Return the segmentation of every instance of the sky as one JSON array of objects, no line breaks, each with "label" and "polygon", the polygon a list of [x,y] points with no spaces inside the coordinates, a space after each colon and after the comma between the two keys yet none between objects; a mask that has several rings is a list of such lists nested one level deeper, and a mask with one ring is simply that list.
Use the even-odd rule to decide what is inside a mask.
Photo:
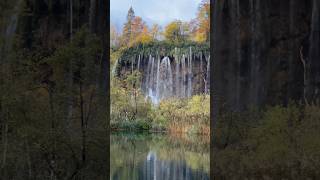
[{"label": "sky", "polygon": [[136,16],[140,16],[147,24],[149,26],[156,23],[163,27],[169,23],[175,20],[189,21],[196,17],[197,10],[201,0],[110,0],[110,18],[111,24],[115,25],[118,30],[121,30],[126,20],[127,13],[131,5],[134,10]]}]

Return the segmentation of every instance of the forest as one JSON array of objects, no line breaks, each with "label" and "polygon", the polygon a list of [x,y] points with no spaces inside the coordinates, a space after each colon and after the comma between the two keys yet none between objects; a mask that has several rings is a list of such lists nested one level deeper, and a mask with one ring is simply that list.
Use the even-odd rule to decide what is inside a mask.
[{"label": "forest", "polygon": [[108,3],[104,1],[60,1],[1,0],[0,5],[0,133],[1,140],[0,147],[0,179],[49,179],[53,180],[62,179],[102,179],[108,177],[109,159],[108,147],[109,141],[109,113],[108,109],[109,89],[108,28]]},{"label": "forest", "polygon": [[319,102],[320,74],[320,16],[319,12],[320,4],[318,0],[308,0],[304,1],[294,0],[252,0],[248,1],[230,0],[215,0],[213,6],[213,14],[212,19],[213,27],[212,39],[214,59],[213,68],[213,99],[212,110],[211,159],[210,163],[211,175],[214,179],[319,179],[320,155],[320,106]]}]

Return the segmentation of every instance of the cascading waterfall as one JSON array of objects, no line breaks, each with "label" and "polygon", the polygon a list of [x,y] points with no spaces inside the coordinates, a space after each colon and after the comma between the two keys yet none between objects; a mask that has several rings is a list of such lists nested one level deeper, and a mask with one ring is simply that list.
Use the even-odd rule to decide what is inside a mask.
[{"label": "cascading waterfall", "polygon": [[[158,67],[158,74],[159,72],[157,79],[157,95],[160,100],[165,98],[168,97],[172,97],[173,93],[173,78],[170,60],[169,57],[164,57],[162,60],[161,64]],[[158,62],[159,64],[159,61]]]},{"label": "cascading waterfall", "polygon": [[139,72],[140,68],[140,64],[141,56],[139,54],[138,61],[137,69]]},{"label": "cascading waterfall", "polygon": [[116,61],[113,66],[112,69],[111,73],[112,77],[114,77],[116,72],[116,67],[117,69],[119,59],[116,59]]},{"label": "cascading waterfall", "polygon": [[[177,98],[181,98],[190,97],[195,94],[203,92],[208,93],[209,85],[209,62],[210,56],[206,56],[201,53],[192,53],[191,46],[187,52],[183,53],[175,47],[173,56],[160,56],[157,52],[157,55],[152,55],[144,56],[142,55],[134,56],[138,59],[132,59],[131,64],[131,71],[138,70],[140,71],[143,77],[142,78],[141,88],[143,92],[146,96],[146,100],[148,99],[154,104],[159,104],[161,100],[174,97]],[[202,83],[202,90],[194,90],[194,88],[197,88],[199,81],[205,82],[204,88]],[[194,81],[195,76],[199,76],[200,73],[201,77],[198,81]],[[198,71],[202,71],[199,73]]]},{"label": "cascading waterfall", "polygon": [[180,90],[180,76],[178,76],[180,73],[180,60],[177,55],[177,48],[175,48],[175,53],[174,57],[176,62],[175,75],[175,83],[176,87],[175,85],[176,90],[175,93],[176,93],[176,97],[181,97],[179,96]]},{"label": "cascading waterfall", "polygon": [[159,89],[160,83],[159,85],[160,75],[160,58],[158,58],[157,67],[157,73],[156,78],[157,76],[156,81],[156,98],[157,96],[159,100],[160,94],[158,93],[160,93]]},{"label": "cascading waterfall", "polygon": [[135,58],[132,58],[131,69],[133,70],[131,71],[133,74],[134,68]]},{"label": "cascading waterfall", "polygon": [[185,97],[186,95],[186,89],[185,85],[186,81],[186,72],[185,59],[185,55],[183,54],[181,61],[182,70],[181,71],[181,75],[183,80],[179,83],[182,83],[180,84],[181,92],[180,97]]},{"label": "cascading waterfall", "polygon": [[188,61],[188,86],[187,90],[188,92],[187,96],[190,97],[192,92],[192,51],[190,46],[190,51]]}]

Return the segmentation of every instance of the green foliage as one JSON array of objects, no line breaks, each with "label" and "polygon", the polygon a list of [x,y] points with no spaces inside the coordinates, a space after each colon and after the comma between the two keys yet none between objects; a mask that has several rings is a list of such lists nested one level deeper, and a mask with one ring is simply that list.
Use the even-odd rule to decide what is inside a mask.
[{"label": "green foliage", "polygon": [[[130,63],[132,59],[133,58],[137,59],[139,55],[147,57],[150,55],[155,56],[171,56],[175,55],[176,52],[178,56],[182,56],[182,54],[187,54],[190,52],[190,48],[192,49],[192,53],[201,55],[199,54],[209,55],[210,51],[210,44],[208,43],[200,43],[189,41],[184,42],[180,43],[174,43],[167,41],[151,41],[153,42],[143,44],[141,43],[131,47],[127,48],[123,47],[117,51],[119,59],[118,63],[121,65],[125,64],[129,62]],[[116,73],[118,74],[119,73],[119,69],[117,69]]]},{"label": "green foliage", "polygon": [[[214,156],[215,162],[214,170],[218,177],[230,178],[237,177],[265,178],[278,179],[282,178],[293,179],[306,179],[314,177],[319,177],[320,173],[316,170],[320,167],[320,113],[320,106],[308,106],[304,107],[299,105],[291,104],[287,107],[276,106],[267,108],[264,112],[249,111],[243,114],[235,113],[223,116],[214,131],[214,143],[215,151]],[[243,122],[244,118],[248,120]]]},{"label": "green foliage", "polygon": [[111,119],[110,123],[112,129],[122,129],[143,130],[147,130],[151,128],[150,124],[152,119],[149,119],[148,114],[152,111],[152,107],[151,103],[145,100],[140,89],[141,75],[139,71],[134,71],[128,75],[122,80],[116,77],[112,78],[111,89]]},{"label": "green foliage", "polygon": [[[97,84],[97,78],[100,71],[100,63],[97,57],[101,54],[100,41],[97,37],[84,28],[76,32],[71,42],[68,40],[65,45],[57,47],[53,50],[46,47],[34,47],[34,49],[21,49],[19,43],[25,38],[21,36],[16,40],[17,46],[5,56],[5,60],[0,62],[0,116],[1,138],[4,138],[3,124],[8,126],[7,139],[8,144],[1,144],[1,153],[5,153],[4,149],[7,147],[6,162],[0,172],[2,178],[3,172],[9,177],[16,178],[17,169],[27,169],[33,172],[31,175],[23,170],[18,172],[22,176],[31,179],[37,178],[44,179],[49,176],[50,171],[50,166],[49,162],[54,158],[55,163],[54,168],[56,180],[71,176],[75,166],[79,165],[82,145],[88,146],[88,142],[95,144],[103,144],[105,140],[100,138],[105,134],[105,118],[97,118],[101,111],[99,111],[99,95],[96,90]],[[91,154],[100,152],[96,145],[90,145],[90,150],[86,151],[87,158],[93,161],[102,159]],[[86,123],[87,143],[83,143],[81,136],[83,133],[81,126],[81,118]],[[68,118],[68,108],[72,103],[72,115]],[[88,166],[93,165],[88,160]],[[79,169],[79,173],[85,170]]]}]

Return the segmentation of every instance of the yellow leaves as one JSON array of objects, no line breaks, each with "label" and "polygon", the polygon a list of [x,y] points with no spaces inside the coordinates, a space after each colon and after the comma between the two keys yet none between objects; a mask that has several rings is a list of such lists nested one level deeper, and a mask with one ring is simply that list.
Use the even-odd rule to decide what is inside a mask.
[{"label": "yellow leaves", "polygon": [[140,43],[145,44],[151,42],[153,40],[152,37],[149,32],[147,26],[144,26],[142,33],[141,32],[137,38],[136,37],[135,43]]},{"label": "yellow leaves", "polygon": [[141,34],[140,37],[139,41],[143,44],[145,44],[151,42],[152,40],[151,36],[147,34]]},{"label": "yellow leaves", "polygon": [[134,18],[131,26],[130,39],[129,43],[125,45],[131,47],[137,44],[142,43],[144,44],[147,43],[151,42],[153,40],[151,35],[146,24],[145,23],[142,19],[142,18],[137,16],[137,17]]},{"label": "yellow leaves", "polygon": [[205,42],[207,39],[207,35],[204,33],[197,32],[195,36],[195,41],[198,42]]},{"label": "yellow leaves", "polygon": [[192,97],[192,99],[188,101],[188,112],[196,114],[208,114],[209,116],[210,106],[210,99],[209,95],[196,95]]},{"label": "yellow leaves", "polygon": [[210,26],[210,2],[207,0],[203,0],[199,7],[199,11],[197,15],[197,19],[196,19],[198,26],[196,31],[194,40],[198,42],[204,42],[209,40]]},{"label": "yellow leaves", "polygon": [[172,22],[165,27],[164,35],[167,40],[175,42],[180,40],[181,36],[180,38],[181,34],[180,29],[181,25],[181,21],[175,21],[173,22]]}]

